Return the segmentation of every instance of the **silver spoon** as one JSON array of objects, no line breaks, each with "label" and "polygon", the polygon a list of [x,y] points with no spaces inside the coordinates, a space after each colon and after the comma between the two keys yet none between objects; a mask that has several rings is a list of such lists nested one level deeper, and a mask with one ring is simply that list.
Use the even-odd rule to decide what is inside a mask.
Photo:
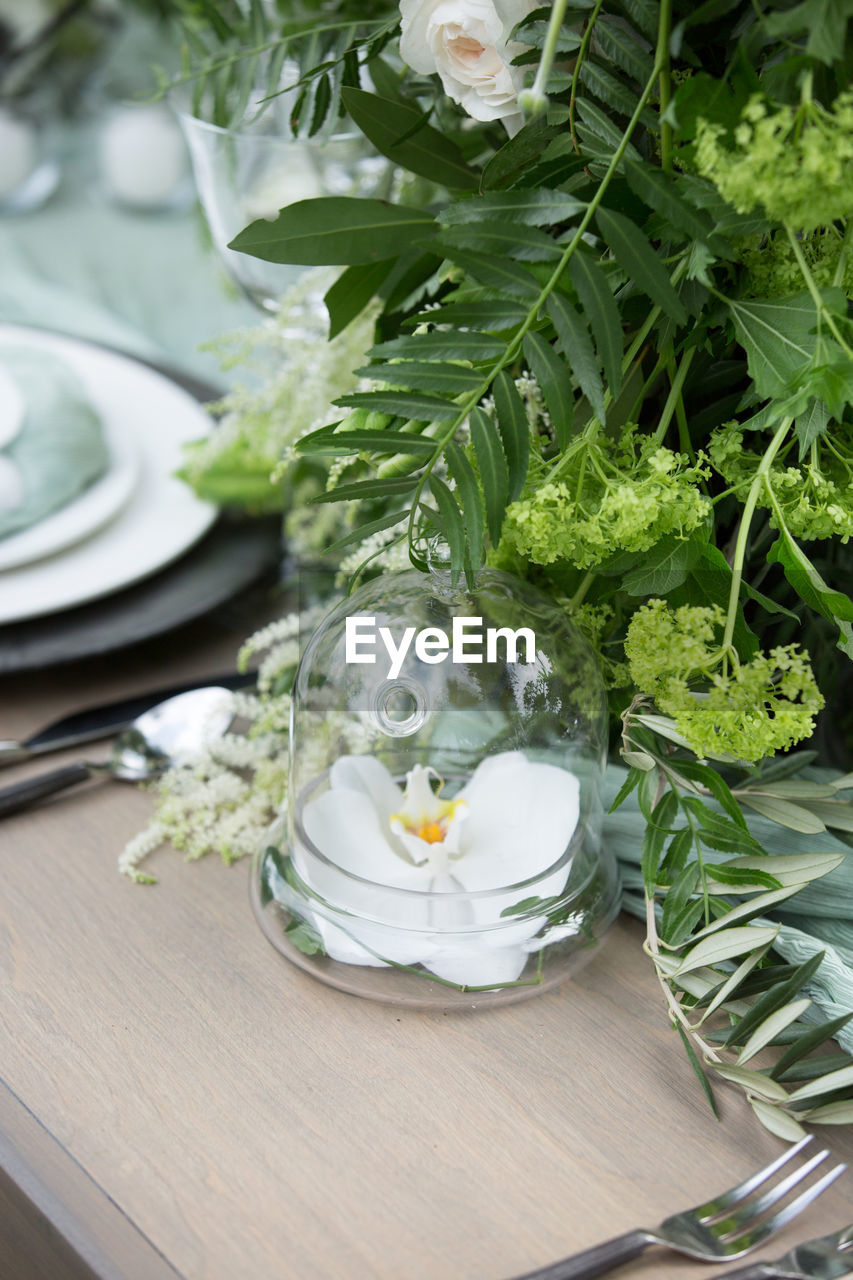
[{"label": "silver spoon", "polygon": [[143,713],[117,738],[110,758],[102,763],[78,762],[29,779],[0,790],[0,817],[11,814],[97,775],[109,776],[130,782],[140,782],[155,778],[171,765],[190,761],[208,744],[224,735],[233,718],[232,695],[225,687],[207,687],[186,692],[168,699]]}]

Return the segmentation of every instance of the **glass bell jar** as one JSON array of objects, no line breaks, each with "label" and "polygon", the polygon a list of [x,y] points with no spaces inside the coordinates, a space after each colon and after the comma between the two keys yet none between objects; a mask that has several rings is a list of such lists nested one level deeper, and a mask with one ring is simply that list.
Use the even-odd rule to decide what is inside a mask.
[{"label": "glass bell jar", "polygon": [[268,940],[298,966],[338,989],[387,1002],[434,1008],[473,1007],[518,1000],[552,987],[585,963],[619,909],[616,863],[601,845],[601,789],[607,741],[607,704],[596,656],[563,610],[538,591],[504,573],[483,571],[472,588],[447,574],[412,570],[381,576],[335,606],[307,642],[295,679],[292,704],[289,803],[256,858],[252,884],[253,907]]}]

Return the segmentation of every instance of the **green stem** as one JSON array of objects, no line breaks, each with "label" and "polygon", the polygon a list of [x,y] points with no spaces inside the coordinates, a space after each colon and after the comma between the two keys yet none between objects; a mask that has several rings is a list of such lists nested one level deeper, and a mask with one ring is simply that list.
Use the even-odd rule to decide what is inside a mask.
[{"label": "green stem", "polygon": [[574,611],[582,602],[586,596],[595,579],[596,575],[592,570],[588,570],[569,602],[569,607],[570,611]]},{"label": "green stem", "polygon": [[669,47],[672,16],[672,0],[661,0],[657,46],[657,61],[660,66],[659,89],[659,105],[661,165],[664,170],[670,170],[672,166],[672,126],[663,118],[671,102],[671,72]]},{"label": "green stem", "polygon": [[850,245],[851,233],[853,233],[853,218],[846,225],[843,238],[841,250],[834,274],[833,279],[833,287],[838,287],[842,286],[846,269],[849,245]]},{"label": "green stem", "polygon": [[634,112],[599,185],[572,237],[563,252],[559,261],[505,350],[486,374],[478,386],[464,400],[457,415],[453,418],[443,433],[436,438],[436,446],[426,463],[413,499],[408,526],[409,545],[413,544],[415,521],[424,489],[434,468],[448,445],[472,411],[486,394],[500,371],[515,360],[520,352],[524,337],[536,321],[541,309],[557,285],[563,272],[582,240],[621,162],[640,117],[653,90],[659,71],[657,63],[638,101]]},{"label": "green stem", "polygon": [[547,84],[555,57],[563,19],[566,8],[567,0],[554,0],[541,58],[534,82],[531,91],[534,99],[544,99],[546,95]]},{"label": "green stem", "polygon": [[839,330],[834,318],[827,308],[804,256],[799,241],[789,225],[785,224],[786,232],[805,283],[814,301],[818,312],[819,320],[823,320],[847,356],[853,361],[853,351],[844,339]]},{"label": "green stem", "polygon": [[762,458],[746,499],[738,533],[732,569],[732,580],[729,597],[727,615],[722,646],[724,653],[731,650],[750,527],[759,495],[774,459],[794,419],[789,417],[782,421],[765,453]]},{"label": "green stem", "polygon": [[575,150],[578,154],[580,150],[577,140],[575,130],[575,110],[580,71],[589,48],[596,20],[603,5],[603,0],[596,0],[596,4],[589,18],[577,56],[573,73],[570,93],[569,110],[569,127]]},{"label": "green stem", "polygon": [[681,361],[676,374],[672,382],[669,394],[665,403],[658,426],[653,437],[658,445],[662,444],[671,421],[681,400],[683,384],[695,354],[695,347],[685,354]]}]

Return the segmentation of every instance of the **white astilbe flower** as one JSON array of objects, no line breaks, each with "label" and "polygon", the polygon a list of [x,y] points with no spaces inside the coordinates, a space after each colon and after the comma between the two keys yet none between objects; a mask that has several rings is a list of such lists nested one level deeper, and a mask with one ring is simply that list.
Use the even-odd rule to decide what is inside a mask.
[{"label": "white astilbe flower", "polygon": [[332,408],[332,401],[356,388],[358,380],[352,371],[361,364],[372,342],[377,307],[369,307],[331,341],[319,332],[297,336],[312,297],[323,292],[333,278],[325,273],[308,272],[284,295],[280,311],[256,328],[226,335],[207,345],[228,369],[240,364],[253,377],[251,382],[237,384],[221,401],[209,407],[218,419],[216,428],[208,437],[187,447],[183,475],[201,495],[256,510],[280,510],[286,501],[280,481],[293,458],[292,443],[312,430],[336,420],[340,413]]},{"label": "white astilbe flower", "polygon": [[[272,821],[284,811],[288,784],[289,756],[290,684],[297,663],[300,633],[310,633],[323,611],[318,607],[301,615],[289,614],[252,635],[242,646],[238,664],[245,668],[251,659],[263,654],[257,674],[257,693],[237,692],[232,695],[233,714],[248,725],[244,733],[230,732],[209,744],[193,762],[170,768],[152,788],[156,813],[148,827],[129,841],[119,858],[119,871],[139,883],[154,883],[154,877],[139,870],[141,862],[158,848],[169,843],[193,860],[211,852],[218,853],[227,864],[255,852],[262,844]],[[369,728],[337,711],[323,716],[305,740],[304,751],[307,766],[321,769],[332,743],[342,743],[352,753],[368,751]]]}]

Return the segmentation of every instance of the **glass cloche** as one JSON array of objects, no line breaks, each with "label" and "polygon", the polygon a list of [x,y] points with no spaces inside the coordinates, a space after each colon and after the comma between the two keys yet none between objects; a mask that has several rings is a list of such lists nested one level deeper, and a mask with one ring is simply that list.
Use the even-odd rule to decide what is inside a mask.
[{"label": "glass cloche", "polygon": [[501,572],[483,571],[472,589],[446,574],[405,571],[376,579],[333,608],[306,644],[293,691],[289,803],[257,857],[253,878],[253,906],[268,940],[299,966],[337,988],[380,1000],[432,1007],[480,1005],[518,999],[549,988],[580,966],[610,924],[619,906],[616,864],[600,843],[602,777],[607,739],[606,700],[596,657],[563,609],[537,590]]}]

